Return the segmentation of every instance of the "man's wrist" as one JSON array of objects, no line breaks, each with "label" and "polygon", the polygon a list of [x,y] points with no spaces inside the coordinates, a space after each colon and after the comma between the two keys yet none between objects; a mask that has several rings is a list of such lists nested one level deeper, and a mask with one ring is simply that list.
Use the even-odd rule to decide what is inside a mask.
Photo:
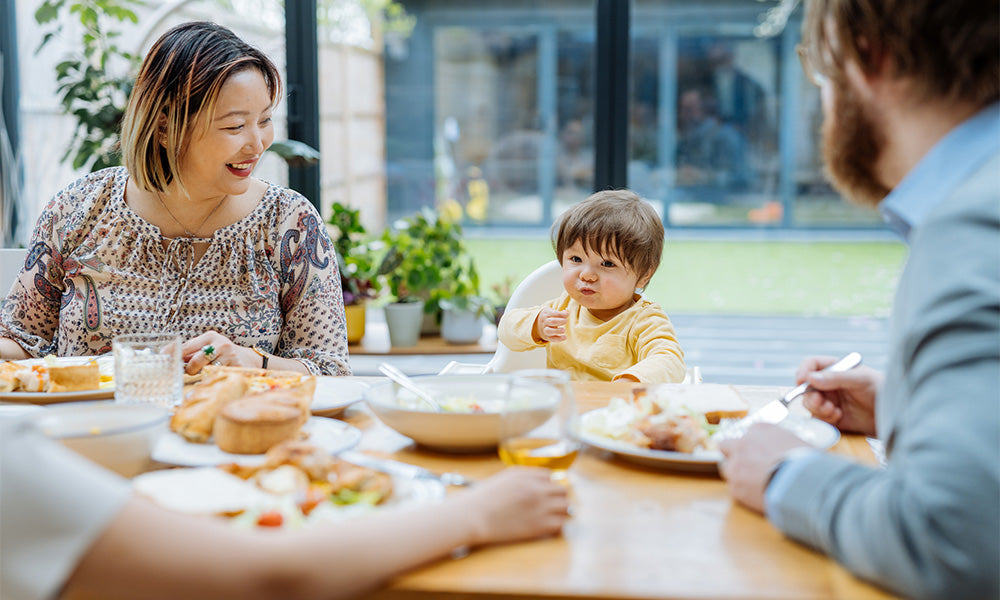
[{"label": "man's wrist", "polygon": [[798,446],[784,453],[778,461],[773,465],[768,473],[765,484],[765,490],[772,483],[780,470],[790,462],[802,457],[812,455],[819,450],[808,446]]},{"label": "man's wrist", "polygon": [[767,517],[781,530],[781,519],[778,508],[792,483],[797,473],[808,466],[803,464],[809,462],[809,457],[815,456],[820,451],[810,446],[797,446],[784,453],[779,461],[774,464],[768,474],[764,486],[764,511]]}]

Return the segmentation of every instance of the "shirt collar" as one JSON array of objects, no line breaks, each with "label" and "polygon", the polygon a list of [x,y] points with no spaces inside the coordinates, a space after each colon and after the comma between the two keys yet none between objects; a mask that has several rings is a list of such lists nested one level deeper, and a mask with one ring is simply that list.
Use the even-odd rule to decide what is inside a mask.
[{"label": "shirt collar", "polygon": [[986,160],[1000,150],[1000,103],[994,103],[954,128],[932,147],[929,151],[880,204],[879,210],[890,227],[905,240],[909,239],[910,231],[924,222],[929,213]]}]

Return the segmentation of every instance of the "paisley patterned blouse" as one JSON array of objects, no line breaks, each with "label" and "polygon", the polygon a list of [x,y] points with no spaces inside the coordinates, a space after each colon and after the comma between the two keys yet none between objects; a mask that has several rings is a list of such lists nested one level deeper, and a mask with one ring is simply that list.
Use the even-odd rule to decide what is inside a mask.
[{"label": "paisley patterned blouse", "polygon": [[186,340],[214,329],[237,344],[303,362],[313,374],[350,375],[340,276],[332,244],[317,212],[301,194],[271,184],[256,208],[240,221],[216,231],[204,255],[195,263],[191,238],[172,239],[164,250],[159,229],[139,217],[123,200],[129,173],[122,167],[112,167],[81,178],[57,194],[42,213],[33,233],[26,261],[0,313],[0,336],[15,339],[30,355],[95,355],[110,351],[113,337],[118,334],[164,331],[177,332]]}]

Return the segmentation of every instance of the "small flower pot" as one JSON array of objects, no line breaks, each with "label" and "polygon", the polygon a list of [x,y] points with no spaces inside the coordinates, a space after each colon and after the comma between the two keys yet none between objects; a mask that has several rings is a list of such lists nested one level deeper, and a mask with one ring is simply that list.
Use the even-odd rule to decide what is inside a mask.
[{"label": "small flower pot", "polygon": [[441,336],[446,342],[454,344],[473,344],[479,340],[483,332],[483,318],[478,314],[472,311],[465,310],[445,309],[442,316]]},{"label": "small flower pot", "polygon": [[386,305],[384,309],[386,322],[390,339],[391,346],[398,347],[408,347],[415,346],[419,340],[423,314],[424,302],[393,303]]}]

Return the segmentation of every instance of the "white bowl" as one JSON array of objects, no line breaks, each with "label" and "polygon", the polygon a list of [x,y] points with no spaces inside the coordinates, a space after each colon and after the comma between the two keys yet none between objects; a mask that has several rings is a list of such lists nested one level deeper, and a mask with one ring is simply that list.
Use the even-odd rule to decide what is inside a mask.
[{"label": "white bowl", "polygon": [[151,455],[153,447],[160,436],[167,431],[168,409],[157,405],[121,404],[110,401],[68,403],[55,405],[31,417],[35,424],[47,435],[87,458],[126,477],[131,477],[149,469],[152,463]]},{"label": "white bowl", "polygon": [[[447,406],[461,400],[475,401],[481,405],[485,412],[437,412],[414,395],[389,381],[374,386],[365,392],[365,399],[372,412],[387,426],[412,439],[419,445],[435,450],[449,452],[479,452],[494,451],[499,443],[500,413],[508,397],[510,377],[506,375],[492,374],[488,375],[445,375],[417,376],[412,378],[418,385]],[[545,401],[542,406],[530,405],[520,409],[535,417],[524,420],[526,432],[544,422],[555,411],[555,401]],[[551,396],[547,387],[540,384],[539,399]]]}]

